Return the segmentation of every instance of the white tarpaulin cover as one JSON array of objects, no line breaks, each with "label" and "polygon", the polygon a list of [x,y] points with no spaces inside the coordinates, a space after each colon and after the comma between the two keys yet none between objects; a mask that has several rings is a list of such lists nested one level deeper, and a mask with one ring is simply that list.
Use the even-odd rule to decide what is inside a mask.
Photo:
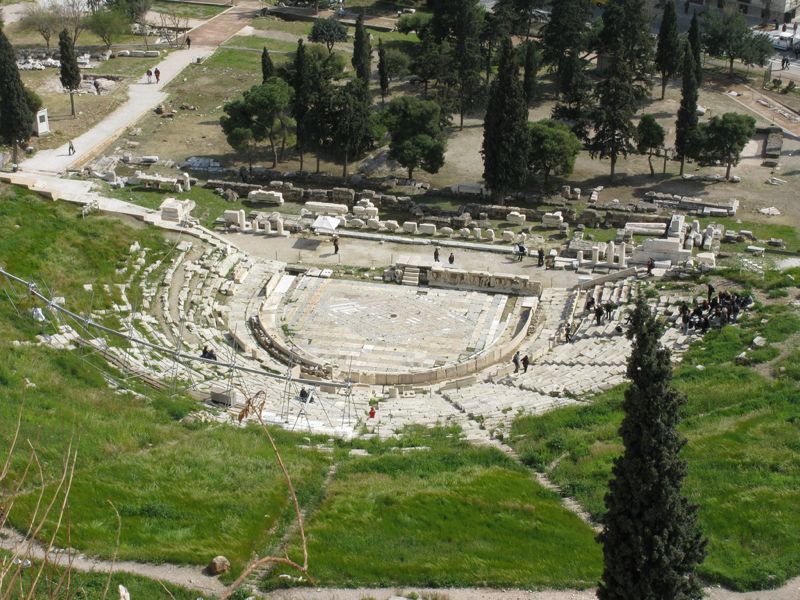
[{"label": "white tarpaulin cover", "polygon": [[311,226],[316,234],[324,234],[333,235],[339,225],[339,219],[329,216],[318,216]]}]

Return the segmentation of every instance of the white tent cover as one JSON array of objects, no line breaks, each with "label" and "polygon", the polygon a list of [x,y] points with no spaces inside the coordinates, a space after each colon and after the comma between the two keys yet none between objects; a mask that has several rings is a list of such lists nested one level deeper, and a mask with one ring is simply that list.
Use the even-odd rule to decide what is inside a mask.
[{"label": "white tent cover", "polygon": [[322,234],[333,235],[340,223],[339,218],[328,216],[318,216],[311,226],[316,234]]}]

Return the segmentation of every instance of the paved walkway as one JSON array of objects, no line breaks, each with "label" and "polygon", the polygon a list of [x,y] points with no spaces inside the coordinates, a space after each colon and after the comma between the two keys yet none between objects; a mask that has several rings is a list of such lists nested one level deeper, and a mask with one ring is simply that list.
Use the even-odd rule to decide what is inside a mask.
[{"label": "paved walkway", "polygon": [[146,114],[167,99],[168,94],[163,91],[165,86],[189,65],[211,54],[215,49],[247,24],[258,11],[260,3],[250,0],[245,1],[229,9],[189,32],[192,42],[191,47],[173,51],[157,66],[161,75],[159,83],[148,83],[145,74],[129,87],[127,101],[92,128],[73,140],[76,153],[69,156],[67,143],[55,149],[39,151],[34,157],[22,162],[19,168],[23,171],[56,174],[62,174],[71,169],[79,168],[103,152],[109,145]]},{"label": "paved walkway", "polygon": [[62,174],[71,169],[78,168],[98,155],[130,127],[146,114],[168,98],[168,94],[162,89],[187,66],[198,59],[209,55],[214,49],[210,47],[201,47],[193,45],[192,49],[176,50],[157,66],[161,73],[160,83],[148,83],[146,75],[128,87],[129,97],[127,101],[92,128],[73,140],[76,154],[69,156],[67,143],[55,149],[39,151],[35,156],[22,162],[20,166],[20,170],[56,174]]}]

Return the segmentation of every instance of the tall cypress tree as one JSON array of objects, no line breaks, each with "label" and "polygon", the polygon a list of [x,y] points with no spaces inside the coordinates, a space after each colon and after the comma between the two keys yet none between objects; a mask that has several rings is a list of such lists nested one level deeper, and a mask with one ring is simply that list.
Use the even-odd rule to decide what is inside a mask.
[{"label": "tall cypress tree", "polygon": [[28,95],[22,83],[16,62],[16,56],[14,50],[0,26],[0,141],[12,146],[12,160],[16,164],[18,145],[28,140],[32,133],[34,116],[30,106]]},{"label": "tall cypress tree", "polygon": [[382,44],[382,40],[379,40],[378,55],[379,59],[378,61],[379,83],[381,94],[382,102],[385,101],[385,98],[388,93],[389,85],[389,74],[387,61],[385,51]]},{"label": "tall cypress tree", "polygon": [[274,75],[274,66],[268,50],[266,47],[263,47],[261,58],[262,83],[266,83],[267,80]]},{"label": "tall cypress tree", "polygon": [[542,36],[542,58],[544,63],[555,68],[555,78],[558,94],[563,95],[571,88],[570,74],[573,73],[570,54],[575,52],[578,56],[587,48],[587,32],[585,24],[591,14],[589,0],[559,0],[552,3],[552,9],[550,19],[543,29]]},{"label": "tall cypress tree", "polygon": [[680,52],[681,48],[678,29],[676,9],[674,0],[666,0],[659,32],[655,60],[657,68],[662,77],[661,88],[661,99],[664,99],[667,82],[678,70],[680,63]]},{"label": "tall cypress tree", "polygon": [[528,110],[518,72],[515,55],[510,38],[505,38],[501,44],[498,76],[491,84],[489,101],[484,122],[484,136],[482,148],[484,163],[484,179],[491,192],[500,195],[521,186],[525,180],[527,167],[527,150],[529,139],[527,132]]},{"label": "tall cypress tree", "polygon": [[695,72],[695,80],[698,87],[702,84],[703,77],[702,66],[702,44],[699,24],[696,12],[692,18],[688,34],[688,39],[694,60]]},{"label": "tall cypress tree", "polygon": [[602,79],[597,85],[595,92],[596,105],[593,115],[592,122],[594,133],[589,143],[590,155],[610,159],[610,182],[614,181],[616,163],[619,156],[626,156],[635,150],[635,127],[632,122],[637,107],[637,94],[628,63],[614,56]]},{"label": "tall cypress tree", "polygon": [[686,156],[692,156],[692,145],[694,134],[698,124],[697,110],[698,94],[698,87],[695,77],[695,67],[693,53],[688,41],[684,53],[684,59],[682,71],[682,92],[680,106],[677,114],[676,127],[676,138],[675,145],[677,154],[681,161],[680,174],[683,176]]},{"label": "tall cypress tree", "polygon": [[627,336],[634,342],[626,370],[632,385],[626,390],[623,406],[624,416],[620,431],[624,447],[623,455],[615,460],[609,492],[604,499],[607,510],[599,539],[603,545],[604,569],[597,595],[600,600],[693,600],[703,598],[703,591],[695,570],[705,557],[705,542],[697,522],[697,508],[682,495],[682,484],[686,474],[686,461],[679,456],[685,441],[678,432],[679,412],[686,399],[671,386],[672,370],[669,352],[659,342],[664,328],[651,312],[644,299],[639,296]]},{"label": "tall cypress tree", "polygon": [[643,100],[649,93],[652,86],[651,76],[653,69],[653,42],[650,32],[650,26],[643,0],[609,0],[604,9],[600,37],[600,49],[602,53],[616,57],[623,61],[628,72],[638,101]]},{"label": "tall cypress tree", "polygon": [[298,39],[297,49],[295,53],[293,64],[293,76],[292,85],[294,89],[294,98],[292,106],[292,116],[295,120],[296,142],[296,149],[299,156],[300,168],[302,172],[304,165],[304,153],[308,148],[310,135],[309,128],[309,117],[314,93],[311,72],[311,67],[302,38]]},{"label": "tall cypress tree", "polygon": [[332,136],[331,143],[332,148],[342,161],[343,165],[342,177],[346,179],[348,175],[348,163],[362,154],[372,145],[373,141],[370,124],[371,101],[367,83],[360,78],[356,78],[343,87],[337,89],[334,100]]},{"label": "tall cypress tree", "polygon": [[530,105],[534,100],[536,95],[537,81],[537,76],[539,64],[539,57],[533,42],[528,40],[525,44],[525,52],[524,73],[523,86],[526,102]]},{"label": "tall cypress tree", "polygon": [[70,95],[71,109],[71,114],[73,118],[76,116],[74,100],[74,93],[80,85],[81,81],[81,74],[77,62],[76,54],[73,43],[66,29],[59,32],[60,73],[60,81],[64,89],[68,90]]},{"label": "tall cypress tree", "polygon": [[364,26],[363,12],[357,17],[354,41],[353,55],[351,61],[357,76],[363,80],[368,84],[371,76],[371,46],[368,34]]}]

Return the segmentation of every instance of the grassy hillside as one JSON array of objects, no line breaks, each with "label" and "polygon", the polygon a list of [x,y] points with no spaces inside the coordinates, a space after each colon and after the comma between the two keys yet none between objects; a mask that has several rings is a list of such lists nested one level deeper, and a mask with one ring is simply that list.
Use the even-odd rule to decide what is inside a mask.
[{"label": "grassy hillside", "polygon": [[[700,507],[700,520],[709,539],[709,555],[700,570],[706,578],[736,589],[759,589],[775,586],[800,572],[800,531],[796,523],[796,507],[800,505],[800,408],[796,352],[786,350],[800,328],[800,318],[794,310],[785,306],[763,307],[741,321],[741,325],[712,332],[689,351],[675,374],[676,387],[688,396],[681,432],[689,439],[684,454],[690,466],[685,491]],[[623,450],[617,432],[622,417],[621,404],[624,388],[619,387],[595,399],[591,405],[564,409],[539,417],[525,417],[515,421],[511,441],[526,462],[542,470],[555,461],[550,475],[568,494],[573,495],[599,520],[604,510],[603,500],[613,460]],[[735,365],[734,358],[749,346],[755,335],[763,335],[770,344],[749,354],[754,366]],[[779,358],[775,365],[757,365]]]}]

